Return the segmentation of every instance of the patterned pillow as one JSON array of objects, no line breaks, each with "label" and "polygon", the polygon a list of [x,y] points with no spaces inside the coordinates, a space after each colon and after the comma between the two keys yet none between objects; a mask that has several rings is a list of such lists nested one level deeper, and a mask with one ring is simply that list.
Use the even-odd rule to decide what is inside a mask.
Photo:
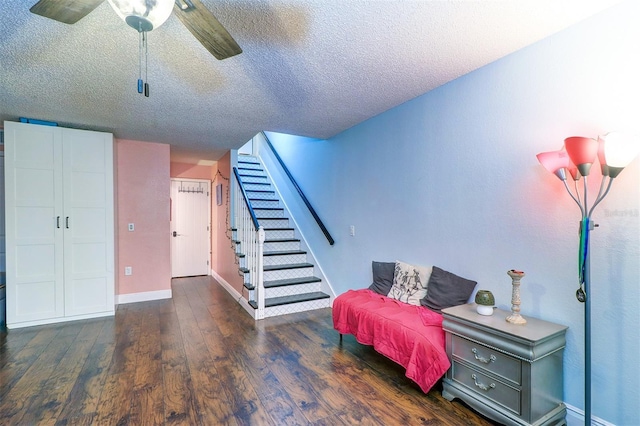
[{"label": "patterned pillow", "polygon": [[415,266],[397,260],[395,266],[393,284],[387,296],[409,304],[420,306],[422,300],[427,294],[427,286],[430,278],[432,267]]}]

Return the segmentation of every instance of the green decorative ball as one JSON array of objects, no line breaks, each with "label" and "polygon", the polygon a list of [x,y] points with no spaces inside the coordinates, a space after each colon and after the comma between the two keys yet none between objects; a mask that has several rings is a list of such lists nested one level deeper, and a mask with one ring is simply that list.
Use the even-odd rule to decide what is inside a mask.
[{"label": "green decorative ball", "polygon": [[489,306],[494,306],[495,304],[495,299],[493,294],[488,290],[479,290],[476,295],[475,297],[475,301],[478,305]]}]

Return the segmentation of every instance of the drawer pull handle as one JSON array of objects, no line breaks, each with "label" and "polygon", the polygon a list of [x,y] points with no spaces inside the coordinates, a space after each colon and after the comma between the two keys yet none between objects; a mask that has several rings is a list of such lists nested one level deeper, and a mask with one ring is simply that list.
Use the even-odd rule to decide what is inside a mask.
[{"label": "drawer pull handle", "polygon": [[480,383],[478,383],[476,374],[472,374],[472,378],[474,381],[475,385],[479,388],[484,391],[487,391],[496,387],[495,383],[492,383],[488,386],[484,384]]},{"label": "drawer pull handle", "polygon": [[476,348],[473,348],[472,351],[474,355],[475,359],[483,363],[488,364],[496,361],[496,359],[495,355],[491,354],[489,358],[485,358],[478,355],[478,352]]}]

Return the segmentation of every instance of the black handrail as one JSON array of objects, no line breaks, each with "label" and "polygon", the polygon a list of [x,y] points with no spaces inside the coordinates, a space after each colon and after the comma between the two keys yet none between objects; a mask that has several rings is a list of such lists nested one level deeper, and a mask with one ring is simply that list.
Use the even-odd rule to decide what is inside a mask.
[{"label": "black handrail", "polygon": [[246,192],[243,186],[237,167],[234,166],[233,169],[235,177],[242,192],[244,200],[249,211],[256,230],[258,230],[260,226],[259,227],[259,222],[252,207],[250,203]]},{"label": "black handrail", "polygon": [[279,155],[270,141],[265,132],[261,132],[264,137],[267,144],[271,150],[274,154],[279,163],[289,178],[307,207],[327,239],[330,245],[334,245],[334,240],[330,234],[303,192],[288,169]]}]

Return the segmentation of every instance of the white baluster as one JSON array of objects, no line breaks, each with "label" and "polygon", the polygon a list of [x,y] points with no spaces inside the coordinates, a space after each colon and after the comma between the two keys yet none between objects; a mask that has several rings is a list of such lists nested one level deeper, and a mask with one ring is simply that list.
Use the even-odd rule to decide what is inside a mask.
[{"label": "white baluster", "polygon": [[261,225],[257,232],[257,275],[256,288],[258,292],[257,296],[258,310],[258,319],[264,319],[265,315],[265,296],[263,270],[264,265],[263,262],[263,249],[265,238],[265,231]]}]

